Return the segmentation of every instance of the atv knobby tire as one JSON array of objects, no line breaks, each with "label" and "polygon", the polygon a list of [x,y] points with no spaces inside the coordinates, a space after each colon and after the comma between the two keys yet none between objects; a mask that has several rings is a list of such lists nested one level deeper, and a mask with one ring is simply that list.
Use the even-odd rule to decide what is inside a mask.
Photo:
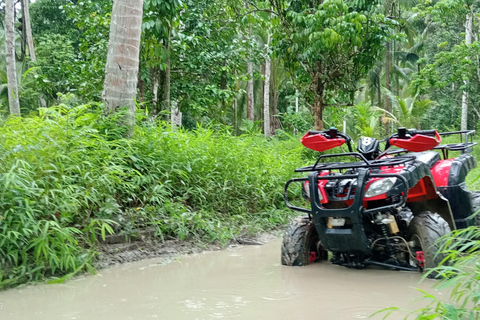
[{"label": "atv knobby tire", "polygon": [[281,261],[282,265],[291,266],[307,266],[310,262],[311,252],[315,252],[315,261],[324,260],[328,260],[328,253],[322,246],[313,222],[307,217],[297,217],[291,222],[286,231],[283,238],[283,242],[281,252]]},{"label": "atv knobby tire", "polygon": [[477,215],[476,216],[476,226],[480,226],[480,213],[476,214],[478,211],[480,210],[480,191],[471,191],[471,199],[472,201],[473,213]]},{"label": "atv knobby tire", "polygon": [[[424,269],[431,269],[437,267],[445,257],[445,254],[437,254],[440,246],[437,240],[451,231],[448,224],[439,214],[426,211],[415,216],[410,223],[407,232],[407,237],[408,241],[414,241],[415,245],[414,251],[423,251],[425,261],[424,265]],[[432,273],[431,276],[435,277],[436,273]],[[417,254],[413,251],[413,255]]]}]

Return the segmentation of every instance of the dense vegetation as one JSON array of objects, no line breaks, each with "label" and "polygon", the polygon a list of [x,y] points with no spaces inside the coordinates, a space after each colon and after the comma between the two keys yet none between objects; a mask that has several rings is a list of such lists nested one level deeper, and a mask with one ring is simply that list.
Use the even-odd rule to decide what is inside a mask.
[{"label": "dense vegetation", "polygon": [[[268,106],[270,117],[270,132],[303,130],[313,125],[312,118],[323,119],[326,126],[341,126],[345,118],[348,133],[355,135],[369,133],[380,135],[398,125],[433,127],[443,130],[460,128],[462,106],[468,106],[468,128],[475,128],[479,119],[478,98],[480,88],[478,50],[478,2],[466,0],[418,1],[394,0],[356,1],[259,1],[225,0],[213,1],[145,0],[144,8],[138,82],[138,107],[155,116],[179,109],[183,114],[182,125],[193,130],[198,122],[205,124],[213,123],[233,126],[235,134],[241,134],[241,126],[258,126],[265,117],[264,106]],[[17,71],[22,115],[38,110],[38,106],[53,106],[59,103],[59,94],[73,93],[80,104],[100,100],[103,86],[112,2],[107,0],[84,1],[58,0],[38,0],[31,4],[31,22],[37,60],[31,61],[28,53],[21,9],[16,14]],[[5,65],[1,66],[0,102],[4,113],[8,112]],[[472,16],[471,43],[464,42],[466,17]],[[267,59],[270,63],[269,87],[265,89]]]},{"label": "dense vegetation", "polygon": [[93,251],[86,250],[95,245],[97,239],[111,233],[133,235],[141,228],[153,228],[161,239],[177,238],[224,242],[237,236],[275,227],[288,221],[288,212],[281,210],[283,184],[291,175],[295,167],[304,163],[300,144],[296,141],[265,140],[256,136],[233,137],[226,127],[220,130],[200,128],[193,132],[167,130],[167,124],[145,120],[137,128],[133,139],[122,139],[123,129],[116,126],[117,118],[103,117],[97,105],[84,105],[72,108],[65,105],[44,110],[39,116],[8,119],[0,129],[0,166],[3,173],[0,178],[2,188],[0,206],[0,287],[46,276],[57,276],[73,272],[91,263]]},{"label": "dense vegetation", "polygon": [[[121,18],[111,0],[16,0],[0,0],[1,15],[0,50],[0,110],[3,114],[0,126],[0,288],[46,277],[58,277],[90,268],[98,238],[110,233],[133,234],[140,228],[154,228],[159,239],[174,238],[225,242],[239,234],[256,231],[285,223],[288,217],[282,206],[282,184],[291,176],[294,168],[310,160],[310,154],[304,154],[295,134],[315,127],[338,126],[352,136],[384,136],[400,126],[446,130],[475,129],[480,118],[479,2],[467,0],[326,0],[322,1],[242,0],[145,0],[138,16],[138,31],[135,64],[139,71],[129,68],[134,97],[110,109],[106,89],[116,82],[105,76],[112,64],[109,41],[112,37],[111,20]],[[183,128],[172,127],[171,120]],[[125,126],[127,114],[131,121]]]}]

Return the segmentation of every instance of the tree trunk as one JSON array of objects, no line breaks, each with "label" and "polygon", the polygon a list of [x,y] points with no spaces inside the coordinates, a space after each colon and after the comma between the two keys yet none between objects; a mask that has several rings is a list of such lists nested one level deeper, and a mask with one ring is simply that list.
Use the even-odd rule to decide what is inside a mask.
[{"label": "tree trunk", "polygon": [[150,70],[150,77],[153,81],[154,85],[153,86],[153,91],[152,110],[152,115],[155,116],[158,114],[157,106],[158,102],[158,97],[159,79],[159,75],[157,71],[156,73],[156,68],[152,67]]},{"label": "tree trunk", "polygon": [[[249,59],[251,59],[251,53],[249,48],[247,51],[247,75],[248,79],[247,88],[247,118],[253,122],[255,117],[254,110],[254,87],[253,66],[253,62]],[[252,33],[252,28],[250,25],[249,30],[249,36],[246,43],[250,44]],[[247,0],[245,0],[245,7],[248,12],[249,4]]]},{"label": "tree trunk", "polygon": [[[377,94],[378,104],[378,108],[382,108],[382,101],[381,86],[381,82],[380,69],[379,72],[377,74]],[[379,118],[380,130],[380,132],[383,124],[383,121],[384,113],[381,114]],[[387,132],[388,134],[388,131]]]},{"label": "tree trunk", "polygon": [[32,62],[36,62],[36,56],[34,48],[32,32],[31,27],[31,23],[29,9],[29,4],[30,0],[22,0],[23,6],[23,19],[25,22],[26,42],[27,40],[29,55],[30,57]]},{"label": "tree trunk", "polygon": [[269,49],[271,37],[270,31],[268,32],[266,49],[267,51],[265,65],[265,70],[264,93],[264,98],[263,96],[264,104],[263,108],[264,114],[264,132],[265,138],[271,137],[270,120],[270,103],[269,99],[270,95],[270,86],[271,68],[270,47]]},{"label": "tree trunk", "polygon": [[[385,68],[386,76],[386,89],[390,91],[390,44],[388,41],[386,44],[386,64]],[[390,113],[390,102],[388,96],[387,96],[385,100],[385,110]],[[390,126],[389,122],[385,122],[385,129],[388,136],[390,133]]]},{"label": "tree trunk", "polygon": [[247,65],[248,73],[248,83],[247,87],[248,101],[248,119],[252,121],[254,121],[254,87],[253,66],[253,62],[249,61],[248,62],[248,67]]},{"label": "tree trunk", "polygon": [[16,68],[15,45],[14,22],[14,0],[6,0],[5,9],[5,27],[6,49],[6,62],[7,72],[8,92],[9,106],[10,110],[10,114],[20,116],[20,106],[19,101]]},{"label": "tree trunk", "polygon": [[[33,41],[33,37],[31,27],[31,22],[29,10],[30,0],[22,0],[23,19],[22,23],[24,27],[24,34],[26,38],[26,42],[28,46],[28,50],[31,62],[36,62],[36,55]],[[40,96],[39,99],[40,107],[45,108],[47,107],[46,101],[43,96]]]},{"label": "tree trunk", "polygon": [[[463,92],[462,99],[462,104],[461,125],[461,130],[467,130],[468,124],[468,93],[465,89]],[[472,14],[468,13],[466,17],[466,32],[465,41],[467,45],[471,44],[472,42],[473,24],[473,18]],[[465,85],[467,85],[467,83],[465,80]]]},{"label": "tree trunk", "polygon": [[[27,48],[27,40],[25,20],[23,16],[20,21],[21,23],[21,52],[20,56],[19,61],[24,62],[25,60]],[[22,0],[20,2],[22,13],[24,13],[24,1]],[[17,12],[15,10],[14,15],[14,21],[16,20],[16,16]],[[16,3],[15,1],[15,5],[16,7]]]},{"label": "tree trunk", "polygon": [[264,97],[265,93],[265,80],[264,82],[265,74],[265,67],[266,67],[265,63],[261,63],[260,66],[260,72],[262,76],[262,78],[260,81],[261,93],[260,98],[261,96],[261,105],[260,116],[255,120],[259,120],[263,121],[264,111],[265,101]]},{"label": "tree trunk", "polygon": [[321,131],[324,130],[323,114],[324,108],[324,100],[323,91],[316,91],[315,94],[315,99],[314,103],[313,108],[315,119],[315,121],[314,126],[315,130]]},{"label": "tree trunk", "polygon": [[315,69],[316,71],[315,76],[313,80],[313,86],[314,90],[315,98],[313,106],[314,120],[315,120],[314,125],[315,130],[324,130],[323,114],[324,110],[324,92],[325,90],[324,85],[321,79],[322,67],[322,62],[317,60]]},{"label": "tree trunk", "polygon": [[138,73],[141,35],[141,28],[143,13],[143,0],[117,0],[113,3],[105,74],[104,90],[102,96],[105,106],[106,112],[111,113],[122,107],[128,107],[128,114],[126,115],[124,124],[129,130],[128,135],[133,136],[135,121],[136,104],[134,100],[137,94]]},{"label": "tree trunk", "polygon": [[165,75],[165,85],[164,94],[165,92],[164,99],[164,109],[171,112],[171,58],[171,30],[169,30],[167,48],[166,46],[167,52],[166,66]]},{"label": "tree trunk", "polygon": [[141,62],[139,62],[138,77],[138,102],[141,103],[145,102],[145,81],[142,79],[141,74]]},{"label": "tree trunk", "polygon": [[278,97],[279,93],[274,91],[275,90],[270,90],[271,92],[270,98],[270,103],[272,107],[271,126],[271,130],[274,135],[277,129],[283,129],[283,126],[278,116],[279,112],[278,109]]}]

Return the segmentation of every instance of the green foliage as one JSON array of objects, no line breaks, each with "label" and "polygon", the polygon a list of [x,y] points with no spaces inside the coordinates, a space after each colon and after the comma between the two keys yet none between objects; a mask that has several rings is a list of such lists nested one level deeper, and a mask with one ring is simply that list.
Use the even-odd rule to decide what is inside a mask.
[{"label": "green foliage", "polygon": [[[478,101],[480,97],[479,74],[480,67],[478,57],[479,48],[478,35],[479,30],[478,25],[479,21],[476,17],[480,9],[478,1],[449,0],[433,1],[421,0],[415,10],[418,11],[418,17],[423,20],[426,25],[424,33],[429,35],[423,39],[421,44],[423,55],[418,61],[418,72],[412,77],[411,90],[418,93],[428,95],[428,98],[437,102],[429,111],[424,122],[441,130],[459,128],[463,92],[468,92],[468,129],[475,128],[479,118],[478,113]],[[474,12],[472,44],[468,45],[465,42],[465,31],[466,15],[470,12]]]},{"label": "green foliage", "polygon": [[309,112],[294,112],[293,107],[289,107],[286,113],[279,116],[282,122],[284,127],[291,133],[295,132],[299,132],[300,134],[304,134],[311,129],[311,123],[313,122],[313,118]]},{"label": "green foliage", "polygon": [[39,75],[37,77],[38,82],[37,87],[51,100],[55,99],[58,93],[68,93],[76,90],[72,82],[72,75],[74,72],[74,64],[76,57],[72,43],[64,36],[57,34],[47,35],[38,39],[38,44],[36,48],[37,61],[33,64],[40,69]]},{"label": "green foliage", "polygon": [[96,242],[112,233],[128,235],[137,233],[138,229],[155,227],[160,238],[174,238],[224,242],[242,233],[254,232],[286,223],[288,215],[283,209],[282,187],[297,166],[305,165],[298,140],[279,141],[274,139],[270,141],[251,135],[232,137],[228,129],[217,131],[200,127],[193,132],[169,131],[166,124],[149,121],[139,114],[142,125],[136,127],[134,139],[123,139],[123,128],[117,126],[121,113],[111,117],[104,116],[99,105],[94,104],[71,107],[75,98],[71,96],[62,96],[63,104],[40,111],[40,116],[7,119],[0,128],[0,263],[0,288],[47,277],[64,277],[83,270],[90,270]]},{"label": "green foliage", "polygon": [[35,40],[41,37],[49,35],[62,35],[77,46],[80,37],[80,33],[78,29],[70,19],[68,15],[62,7],[71,2],[70,0],[57,0],[53,1],[49,0],[37,0],[30,4],[30,12],[32,32]]},{"label": "green foliage", "polygon": [[[420,100],[418,95],[412,97],[402,98],[393,95],[389,92],[386,92],[393,106],[393,113],[395,120],[399,126],[410,128],[418,128],[420,129],[422,121],[426,118],[427,113],[430,109],[438,103],[435,102],[428,99],[424,99]],[[430,123],[428,128],[432,128]]]},{"label": "green foliage", "polygon": [[284,10],[284,17],[286,28],[277,34],[277,41],[282,53],[293,68],[306,71],[308,82],[313,81],[317,76],[320,83],[317,88],[310,88],[319,94],[323,95],[322,89],[331,90],[329,97],[335,101],[340,101],[344,98],[351,103],[351,94],[356,91],[358,82],[362,76],[366,75],[376,62],[379,57],[385,42],[389,37],[395,22],[380,14],[377,1],[371,1],[367,2],[357,1],[326,0],[317,5],[308,1],[302,6],[294,2]]},{"label": "green foliage", "polygon": [[68,15],[69,19],[79,30],[81,34],[79,41],[78,55],[77,59],[73,65],[69,66],[71,74],[69,78],[76,95],[86,101],[100,101],[104,80],[107,49],[109,39],[110,19],[112,8],[112,1],[106,0],[86,0],[72,3],[62,7]]},{"label": "green foliage", "polygon": [[360,137],[380,137],[380,129],[379,131],[380,120],[379,120],[383,113],[381,109],[372,106],[367,103],[358,103],[352,111],[353,118],[353,122],[355,123],[356,134],[353,136]]}]

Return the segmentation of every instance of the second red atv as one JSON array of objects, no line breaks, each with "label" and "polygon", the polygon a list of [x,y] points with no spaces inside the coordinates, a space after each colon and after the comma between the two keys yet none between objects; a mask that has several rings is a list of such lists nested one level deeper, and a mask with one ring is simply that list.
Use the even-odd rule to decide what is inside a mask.
[{"label": "second red atv", "polygon": [[[400,127],[397,133],[385,139],[385,151],[380,151],[380,142],[374,138],[363,138],[358,142],[357,153],[352,150],[352,139],[346,134],[332,128],[325,131],[311,131],[302,138],[302,142],[306,147],[320,152],[346,144],[350,152],[321,155],[314,165],[297,169],[296,172],[309,172],[307,177],[290,179],[285,186],[285,202],[289,208],[308,215],[294,220],[287,229],[282,243],[282,265],[303,266],[315,261],[328,259],[330,253],[332,263],[360,269],[372,264],[398,270],[414,270],[436,267],[443,257],[437,254],[437,240],[454,229],[477,225],[476,213],[478,205],[478,197],[466,188],[465,179],[470,170],[476,167],[476,160],[470,153],[476,143],[468,140],[475,131],[464,131],[439,133],[435,130],[408,130]],[[301,183],[303,196],[311,204],[306,208],[291,204],[289,197],[289,187],[294,183]],[[442,136],[453,134],[466,136],[463,143],[440,145]],[[357,158],[356,162],[323,162],[339,155]],[[461,155],[455,158],[448,158],[449,151],[460,151]]]}]

